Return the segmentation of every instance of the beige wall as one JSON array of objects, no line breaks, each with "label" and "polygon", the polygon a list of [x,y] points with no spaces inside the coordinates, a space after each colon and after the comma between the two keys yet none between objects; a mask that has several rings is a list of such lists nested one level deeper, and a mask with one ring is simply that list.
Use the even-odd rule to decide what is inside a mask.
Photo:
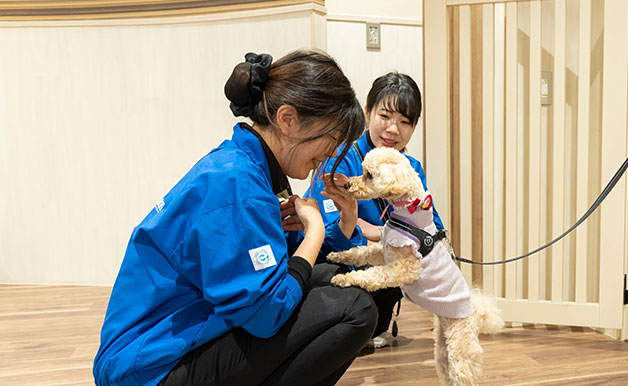
[{"label": "beige wall", "polygon": [[[395,0],[395,7],[382,7],[379,1],[326,1],[326,8],[316,4],[303,4],[272,9],[210,15],[137,20],[0,22],[0,163],[0,283],[36,283],[113,284],[131,231],[160,199],[197,160],[231,134],[231,128],[238,120],[232,116],[222,90],[227,76],[246,51],[267,52],[277,57],[300,47],[327,48],[349,76],[363,104],[373,78],[393,69],[408,73],[421,85],[421,40],[422,26],[420,2]],[[382,50],[365,50],[365,21],[382,22]],[[419,158],[422,140],[419,129],[409,148]],[[292,180],[295,192],[302,193],[309,182]]]},{"label": "beige wall", "polygon": [[385,19],[395,19],[422,20],[422,0],[390,0],[386,1],[376,0],[326,0],[325,5],[330,15],[337,14],[349,15],[366,17],[380,20]]},{"label": "beige wall", "polygon": [[[378,77],[390,71],[397,71],[409,74],[417,83],[422,90],[422,1],[397,0],[390,2],[383,2],[374,0],[364,1],[327,0],[327,51],[336,58],[351,81],[362,105],[366,104],[366,97],[373,81]],[[366,22],[375,22],[381,24],[381,50],[366,50]],[[410,154],[421,160],[422,154],[422,136],[421,121],[418,126],[408,147]]]},{"label": "beige wall", "polygon": [[222,88],[233,67],[247,51],[265,51],[278,57],[296,48],[307,47],[325,48],[324,7],[310,4],[288,7],[277,14],[277,10],[202,17],[146,21],[38,23],[0,23],[0,188],[0,282],[39,283],[112,284],[132,229],[195,162],[231,134],[231,128],[237,120],[230,113]]}]

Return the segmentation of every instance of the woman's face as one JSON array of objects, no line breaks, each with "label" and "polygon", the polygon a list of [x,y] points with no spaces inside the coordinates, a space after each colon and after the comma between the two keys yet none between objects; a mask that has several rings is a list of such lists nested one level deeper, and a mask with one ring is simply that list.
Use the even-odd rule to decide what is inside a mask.
[{"label": "woman's face", "polygon": [[337,155],[336,140],[335,134],[327,134],[315,140],[299,143],[303,138],[296,139],[285,156],[281,166],[285,174],[291,178],[302,179],[306,179],[312,170],[316,170],[328,157],[334,157]]},{"label": "woman's face", "polygon": [[414,131],[414,127],[409,119],[400,113],[395,111],[388,110],[385,102],[380,102],[373,110],[367,113],[366,117],[370,136],[373,143],[376,147],[389,147],[394,148],[400,151],[408,144]]}]

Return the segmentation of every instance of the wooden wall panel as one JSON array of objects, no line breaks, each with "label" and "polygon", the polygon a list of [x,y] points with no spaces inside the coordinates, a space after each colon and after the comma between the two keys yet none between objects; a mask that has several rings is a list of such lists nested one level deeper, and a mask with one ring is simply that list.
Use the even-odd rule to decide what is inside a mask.
[{"label": "wooden wall panel", "polygon": [[[585,213],[590,204],[588,195],[589,189],[589,170],[590,166],[589,143],[590,73],[590,47],[591,7],[590,0],[580,0],[579,20],[578,100],[577,146],[577,178],[576,209],[578,217]],[[576,235],[576,245],[575,282],[579,284],[575,285],[575,301],[581,303],[587,301],[587,256],[589,252],[588,241],[589,224],[586,222],[578,228]]]},{"label": "wooden wall panel", "polygon": [[[494,158],[494,198],[495,202],[494,219],[494,259],[498,260],[507,257],[505,249],[506,222],[505,213],[505,57],[506,50],[505,41],[505,4],[495,4],[494,15],[494,34],[495,38],[494,51]],[[495,294],[504,297],[505,293],[504,277],[506,268],[502,265],[496,265],[494,269],[495,287]]]},{"label": "wooden wall panel", "polygon": [[462,256],[461,252],[460,207],[460,122],[460,65],[459,61],[460,53],[460,37],[459,8],[448,8],[448,16],[450,21],[448,30],[449,34],[448,66],[449,78],[449,134],[448,138],[449,146],[449,162],[451,166],[449,179],[451,208],[450,209],[450,232],[452,245],[456,253]]},{"label": "wooden wall panel", "polygon": [[[628,3],[623,0],[606,0],[604,18],[604,50],[605,54],[604,69],[603,103],[602,162],[601,171],[602,181],[608,181],[622,162],[626,159],[627,149],[627,122],[628,86],[627,82],[628,54],[626,47],[626,18]],[[622,323],[623,285],[623,273],[621,267],[625,261],[623,257],[626,233],[626,178],[623,178],[616,186],[601,208],[601,226],[600,253],[604,258],[600,260],[600,322],[600,326],[612,328],[621,328]],[[617,40],[616,36],[625,37]]]},{"label": "wooden wall panel", "polygon": [[[461,187],[472,187],[473,158],[472,153],[472,89],[471,66],[471,14],[469,6],[461,6],[459,21],[459,47],[460,52],[459,59],[459,82],[460,86],[459,103],[459,162],[458,166],[460,171],[459,179],[461,188],[460,197],[460,256],[472,256],[472,234],[473,224],[472,220],[473,200],[473,189],[465,189]],[[472,267],[468,264],[462,264],[461,269],[468,283],[472,284]]]},{"label": "wooden wall panel", "polygon": [[[448,0],[449,30],[455,37],[450,40],[451,168],[453,211],[456,226],[452,236],[460,245],[461,255],[485,262],[511,258],[537,248],[560,235],[584,214],[628,153],[628,46],[628,3],[618,0],[578,1],[558,0],[550,1]],[[506,318],[514,322],[570,323],[611,329],[616,337],[627,324],[624,307],[621,303],[623,276],[628,270],[628,188],[622,179],[599,211],[573,233],[547,250],[516,263],[472,269],[473,281],[481,282],[484,289],[498,296]],[[548,104],[541,104],[541,71],[552,71],[551,97]],[[470,203],[478,212],[471,211],[471,220],[466,207]],[[467,278],[470,267],[460,266]],[[474,243],[477,237],[481,238],[480,246]]]},{"label": "wooden wall panel", "polygon": [[[529,82],[530,95],[529,100],[530,109],[529,126],[529,153],[528,205],[528,226],[529,232],[526,252],[538,247],[541,241],[540,232],[541,213],[540,209],[541,195],[540,186],[541,178],[541,102],[540,98],[541,92],[541,6],[540,1],[536,0],[530,3],[530,58],[529,65],[530,69]],[[540,287],[539,266],[539,256],[534,256],[528,260],[528,300],[538,300]]]},{"label": "wooden wall panel", "polygon": [[[554,85],[553,89],[554,119],[553,125],[554,129],[553,158],[553,181],[552,214],[553,218],[552,225],[552,235],[560,235],[565,229],[564,216],[565,207],[562,205],[565,192],[564,176],[565,150],[565,48],[565,23],[566,15],[565,0],[555,0],[554,65]],[[557,302],[563,300],[563,282],[562,278],[565,243],[561,242],[552,246],[552,271],[551,300]]]},{"label": "wooden wall panel", "polygon": [[[470,232],[472,243],[470,256],[479,261],[483,261],[483,245],[482,241],[483,217],[483,151],[483,93],[483,41],[482,37],[483,31],[483,11],[481,5],[474,5],[469,8],[471,12],[470,45],[472,54],[471,59],[471,139],[470,144],[472,160],[477,160],[471,163],[471,195],[472,205],[471,210],[472,228]],[[483,281],[483,271],[481,265],[472,265],[472,282],[480,285]]]},{"label": "wooden wall panel", "polygon": [[[505,95],[505,189],[505,255],[509,257],[517,255],[517,238],[518,228],[517,205],[518,190],[517,186],[518,176],[517,162],[518,156],[517,142],[518,138],[517,131],[517,83],[517,3],[506,3],[505,39],[505,86],[506,90]],[[517,280],[517,267],[515,263],[505,265],[505,277],[504,282],[506,299],[512,299],[516,298]]]},{"label": "wooden wall panel", "polygon": [[[493,236],[496,232],[495,223],[495,188],[494,177],[495,173],[494,114],[494,79],[495,75],[494,68],[494,47],[495,43],[494,30],[494,5],[485,3],[482,7],[481,27],[482,31],[481,41],[482,45],[482,79],[481,107],[482,111],[482,149],[481,153],[482,161],[482,187],[482,216],[481,231],[482,249],[481,253],[482,261],[486,262],[495,261],[495,242]],[[495,266],[484,266],[482,273],[482,287],[489,293],[495,293],[496,287]]]}]

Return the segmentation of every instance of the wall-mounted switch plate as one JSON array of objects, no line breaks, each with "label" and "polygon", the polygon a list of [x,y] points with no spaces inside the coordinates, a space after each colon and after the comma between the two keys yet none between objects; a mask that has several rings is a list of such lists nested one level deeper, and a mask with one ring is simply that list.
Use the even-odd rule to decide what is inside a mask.
[{"label": "wall-mounted switch plate", "polygon": [[552,87],[553,89],[552,80],[552,71],[542,71],[541,76],[541,105],[552,105]]},{"label": "wall-mounted switch plate", "polygon": [[367,49],[381,49],[381,44],[380,23],[366,23],[366,45]]}]

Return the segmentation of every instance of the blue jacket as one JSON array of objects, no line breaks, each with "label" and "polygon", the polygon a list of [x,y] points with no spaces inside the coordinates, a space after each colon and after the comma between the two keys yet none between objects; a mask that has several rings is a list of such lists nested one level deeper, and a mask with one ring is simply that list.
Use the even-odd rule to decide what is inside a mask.
[{"label": "blue jacket", "polygon": [[[355,246],[366,245],[368,241],[361,234],[361,229],[357,226],[350,239],[346,239],[339,226],[339,214],[332,201],[324,197],[320,193],[324,188],[324,184],[321,179],[315,176],[311,186],[306,192],[304,196],[313,198],[317,200],[322,214],[326,229],[325,241],[317,262],[324,262],[325,256],[330,252],[347,250]],[[349,177],[363,175],[362,162],[356,150],[352,147],[336,169],[336,173],[340,173]],[[382,214],[374,200],[358,201],[358,217],[374,225],[384,225]],[[374,147],[368,136],[368,130],[355,142],[364,157]],[[405,153],[412,166],[418,173],[425,189],[427,190],[426,177],[420,162]],[[434,222],[438,229],[444,229],[442,222],[434,206]],[[324,173],[329,173],[336,159],[329,159],[324,165]],[[339,148],[338,155],[343,150]],[[390,207],[387,212],[391,212]]]},{"label": "blue jacket", "polygon": [[235,327],[241,327],[253,335],[261,338],[273,336],[289,317],[302,298],[302,286],[287,270],[288,255],[297,248],[288,241],[282,229],[279,202],[272,189],[269,168],[260,142],[252,133],[236,125],[232,139],[225,141],[198,162],[176,185],[133,231],[129,244],[111,295],[101,334],[101,345],[94,361],[93,373],[97,385],[156,385],[186,353]]}]

